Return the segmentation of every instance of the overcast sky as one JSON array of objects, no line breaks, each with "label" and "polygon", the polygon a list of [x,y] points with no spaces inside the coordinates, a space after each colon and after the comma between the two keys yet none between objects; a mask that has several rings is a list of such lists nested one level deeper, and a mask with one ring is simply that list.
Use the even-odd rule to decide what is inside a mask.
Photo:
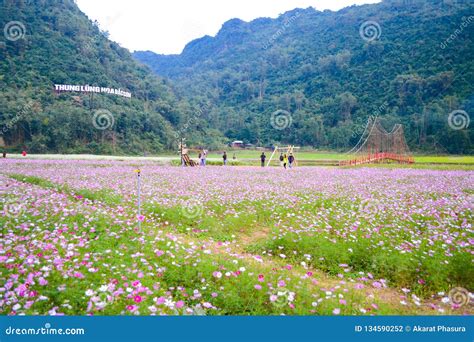
[{"label": "overcast sky", "polygon": [[110,38],[129,50],[149,50],[159,53],[167,54],[180,53],[186,44],[192,40],[207,35],[214,36],[219,30],[224,22],[233,18],[237,18],[247,21],[260,17],[270,17],[275,18],[280,14],[295,8],[302,8],[313,7],[319,10],[329,9],[336,10],[355,4],[375,3],[381,0],[165,0],[76,0],[79,7],[84,12],[93,20],[97,20],[103,30],[107,30],[110,34]]}]

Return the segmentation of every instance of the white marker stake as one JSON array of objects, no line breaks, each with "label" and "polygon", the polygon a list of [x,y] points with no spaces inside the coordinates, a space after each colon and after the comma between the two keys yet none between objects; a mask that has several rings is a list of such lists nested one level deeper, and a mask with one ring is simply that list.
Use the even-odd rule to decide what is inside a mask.
[{"label": "white marker stake", "polygon": [[138,199],[137,203],[138,207],[138,216],[137,214],[138,222],[138,226],[140,233],[141,231],[141,217],[140,219],[141,213],[141,200],[140,195],[141,197],[140,190],[141,186],[140,181],[140,177],[141,173],[140,169],[135,170],[136,173],[137,171],[137,187]]}]

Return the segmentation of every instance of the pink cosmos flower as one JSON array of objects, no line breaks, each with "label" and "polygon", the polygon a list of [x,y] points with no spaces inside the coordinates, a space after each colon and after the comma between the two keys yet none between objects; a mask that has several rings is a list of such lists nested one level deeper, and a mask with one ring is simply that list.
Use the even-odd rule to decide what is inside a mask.
[{"label": "pink cosmos flower", "polygon": [[381,288],[382,286],[382,284],[380,282],[376,281],[372,283],[373,287],[377,288]]},{"label": "pink cosmos flower", "polygon": [[271,302],[275,302],[277,300],[277,296],[276,295],[272,295],[271,294],[270,299]]},{"label": "pink cosmos flower", "polygon": [[262,288],[262,286],[258,284],[254,285],[254,288],[257,290],[261,290]]},{"label": "pink cosmos flower", "polygon": [[264,275],[263,274],[259,274],[258,276],[258,280],[259,282],[263,282],[264,280]]},{"label": "pink cosmos flower", "polygon": [[335,315],[339,315],[340,313],[340,309],[339,308],[335,308],[332,313]]},{"label": "pink cosmos flower", "polygon": [[286,284],[284,280],[279,280],[278,283],[279,288],[280,287],[284,287]]},{"label": "pink cosmos flower", "polygon": [[347,304],[346,300],[342,299],[340,299],[339,302],[341,305],[346,305]]},{"label": "pink cosmos flower", "polygon": [[143,222],[145,218],[146,217],[142,215],[138,215],[137,218],[137,219],[139,222]]},{"label": "pink cosmos flower", "polygon": [[136,303],[140,303],[142,301],[142,297],[138,295],[137,294],[134,298],[134,300]]}]

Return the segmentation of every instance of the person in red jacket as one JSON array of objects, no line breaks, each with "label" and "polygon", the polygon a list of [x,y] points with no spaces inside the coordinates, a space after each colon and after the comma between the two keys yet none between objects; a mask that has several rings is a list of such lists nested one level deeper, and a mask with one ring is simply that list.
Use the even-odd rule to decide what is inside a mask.
[{"label": "person in red jacket", "polygon": [[24,158],[27,154],[25,150],[22,151],[22,156],[24,156]]}]

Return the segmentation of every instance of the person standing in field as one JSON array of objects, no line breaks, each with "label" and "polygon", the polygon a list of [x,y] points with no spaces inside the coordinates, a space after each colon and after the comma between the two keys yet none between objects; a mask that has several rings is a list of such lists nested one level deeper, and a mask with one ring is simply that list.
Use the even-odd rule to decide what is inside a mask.
[{"label": "person standing in field", "polygon": [[283,153],[281,153],[279,158],[280,162],[280,166],[283,166],[283,159],[284,161]]},{"label": "person standing in field", "polygon": [[266,156],[264,152],[263,151],[260,157],[261,163],[261,167],[264,167],[265,165]]},{"label": "person standing in field", "polygon": [[227,164],[227,155],[225,150],[222,157],[223,159],[223,165],[226,166]]},{"label": "person standing in field", "polygon": [[288,158],[286,154],[284,154],[283,159],[283,167],[286,169],[288,162]]},{"label": "person standing in field", "polygon": [[291,152],[288,158],[289,166],[289,168],[292,168],[293,164],[295,160],[295,159],[292,153]]},{"label": "person standing in field", "polygon": [[202,154],[203,153],[199,152],[198,157],[200,164],[200,166],[203,166],[203,163]]},{"label": "person standing in field", "polygon": [[203,149],[201,153],[200,152],[201,158],[201,166],[206,166],[206,151],[205,153]]}]

